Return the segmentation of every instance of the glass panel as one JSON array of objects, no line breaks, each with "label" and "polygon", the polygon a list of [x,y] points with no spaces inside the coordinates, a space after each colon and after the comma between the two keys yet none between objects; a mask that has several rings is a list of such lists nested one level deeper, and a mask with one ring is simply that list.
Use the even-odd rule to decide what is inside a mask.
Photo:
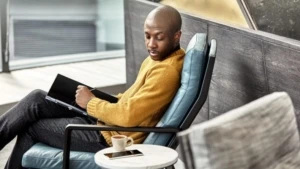
[{"label": "glass panel", "polygon": [[123,0],[53,0],[49,1],[45,0],[11,0],[9,16],[10,36],[9,40],[10,48],[10,67],[13,69],[35,66],[62,63],[111,57],[117,57],[124,56],[125,39],[124,34],[124,21]]},{"label": "glass panel", "polygon": [[249,27],[247,22],[236,0],[183,0],[151,0],[149,1],[159,2],[166,5],[169,5],[175,8],[183,11],[187,13],[195,15],[217,21],[227,24],[239,26],[244,27]]},{"label": "glass panel", "polygon": [[298,16],[300,5],[300,0],[287,1],[279,0],[281,1],[261,0],[239,0],[243,5],[244,10],[248,12],[248,17],[253,18],[253,23],[257,28],[259,30],[291,38],[295,39],[300,40],[300,32],[299,28],[300,24],[300,19],[299,21]]},{"label": "glass panel", "polygon": [[300,29],[297,28],[300,26],[300,21],[298,18],[298,13],[300,6],[300,0],[291,0],[287,1],[281,0],[147,0],[149,1],[156,2],[172,6],[185,12],[191,14],[210,19],[216,21],[222,22],[226,24],[244,27],[252,29],[257,30],[263,31],[298,40],[300,40]]}]

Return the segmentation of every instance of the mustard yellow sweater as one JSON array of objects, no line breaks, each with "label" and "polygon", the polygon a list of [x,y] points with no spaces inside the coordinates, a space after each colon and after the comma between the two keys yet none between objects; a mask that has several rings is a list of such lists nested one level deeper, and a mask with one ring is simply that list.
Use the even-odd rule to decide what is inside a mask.
[{"label": "mustard yellow sweater", "polygon": [[[87,109],[88,114],[98,119],[106,125],[128,127],[146,126],[151,127],[155,126],[162,116],[171,100],[172,100],[180,85],[180,80],[185,52],[183,49],[178,49],[162,61],[155,61],[149,56],[145,59],[141,66],[139,73],[135,82],[131,87],[122,94],[117,95],[119,99],[117,103],[110,103],[104,100],[97,98],[93,98],[88,102]],[[138,132],[127,132],[105,131],[101,131],[102,134],[109,145],[111,145],[111,135],[122,134],[132,137],[135,143],[142,143],[146,136],[146,133]]]}]

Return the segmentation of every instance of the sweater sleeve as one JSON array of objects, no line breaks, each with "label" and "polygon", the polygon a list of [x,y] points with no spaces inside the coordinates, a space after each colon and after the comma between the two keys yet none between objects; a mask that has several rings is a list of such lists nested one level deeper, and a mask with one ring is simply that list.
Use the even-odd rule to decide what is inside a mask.
[{"label": "sweater sleeve", "polygon": [[165,106],[171,101],[178,89],[180,80],[180,75],[175,68],[169,65],[165,64],[160,64],[162,65],[155,66],[147,72],[146,78],[143,85],[135,94],[124,101],[120,101],[117,103],[110,103],[106,101],[102,100],[98,98],[94,98],[89,101],[87,108],[88,114],[110,125],[115,125],[125,127],[131,127],[138,126],[144,121],[149,118],[155,115],[159,110]]},{"label": "sweater sleeve", "polygon": [[123,93],[117,93],[119,94],[114,97],[118,98],[118,100],[122,97]]}]

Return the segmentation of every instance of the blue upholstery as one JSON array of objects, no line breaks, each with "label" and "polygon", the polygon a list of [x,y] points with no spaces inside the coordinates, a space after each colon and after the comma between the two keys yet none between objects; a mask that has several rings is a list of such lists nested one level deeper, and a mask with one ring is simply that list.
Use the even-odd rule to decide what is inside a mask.
[{"label": "blue upholstery", "polygon": [[[198,34],[194,35],[187,47],[186,51],[186,55],[184,59],[184,63],[181,78],[181,86],[178,91],[165,114],[156,126],[159,127],[173,127],[178,128],[181,123],[183,119],[187,114],[189,109],[194,102],[201,84],[202,80],[204,76],[207,60],[207,54],[206,56],[208,46],[207,45],[207,38],[206,34],[202,34],[198,33]],[[150,133],[144,142],[145,144],[166,145],[172,137],[173,133]]]},{"label": "blue upholstery", "polygon": [[[51,169],[61,169],[63,168],[62,163],[62,158],[63,150],[61,149],[51,147],[41,143],[37,143],[28,150],[23,156],[22,162],[22,166],[26,168],[30,168]],[[94,161],[94,153],[84,152],[80,152],[72,151],[70,155],[70,168],[75,169],[100,169]]]},{"label": "blue upholstery", "polygon": [[[178,128],[187,114],[196,97],[203,79],[207,62],[207,34],[196,34],[191,40],[187,48],[182,73],[181,82],[181,86],[178,91],[168,109],[160,121],[156,126],[161,127],[173,127]],[[23,166],[28,168],[57,169],[62,169],[62,150],[54,148],[38,143],[29,150],[24,154],[22,162]],[[92,169],[98,167],[92,161],[94,160],[93,153],[82,152],[80,153],[72,151],[70,159],[70,168],[75,169]],[[164,134],[150,133],[144,142],[144,144],[151,144],[162,145],[166,146],[173,134]]]}]

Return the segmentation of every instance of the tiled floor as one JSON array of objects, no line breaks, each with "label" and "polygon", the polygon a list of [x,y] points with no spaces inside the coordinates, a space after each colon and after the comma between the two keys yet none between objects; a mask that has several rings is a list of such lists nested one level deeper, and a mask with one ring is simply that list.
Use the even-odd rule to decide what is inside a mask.
[{"label": "tiled floor", "polygon": [[[3,113],[5,108],[2,105],[19,101],[22,98],[28,93],[34,89],[42,89],[48,91],[57,73],[59,73],[69,77],[93,87],[102,87],[121,84],[125,84],[126,82],[125,58],[119,58],[117,59],[102,60],[96,61],[84,62],[68,64],[51,66],[29,69],[14,71],[10,73],[0,73],[0,115]],[[3,169],[16,140],[14,140],[5,147],[5,148],[0,151],[0,169]]]}]

